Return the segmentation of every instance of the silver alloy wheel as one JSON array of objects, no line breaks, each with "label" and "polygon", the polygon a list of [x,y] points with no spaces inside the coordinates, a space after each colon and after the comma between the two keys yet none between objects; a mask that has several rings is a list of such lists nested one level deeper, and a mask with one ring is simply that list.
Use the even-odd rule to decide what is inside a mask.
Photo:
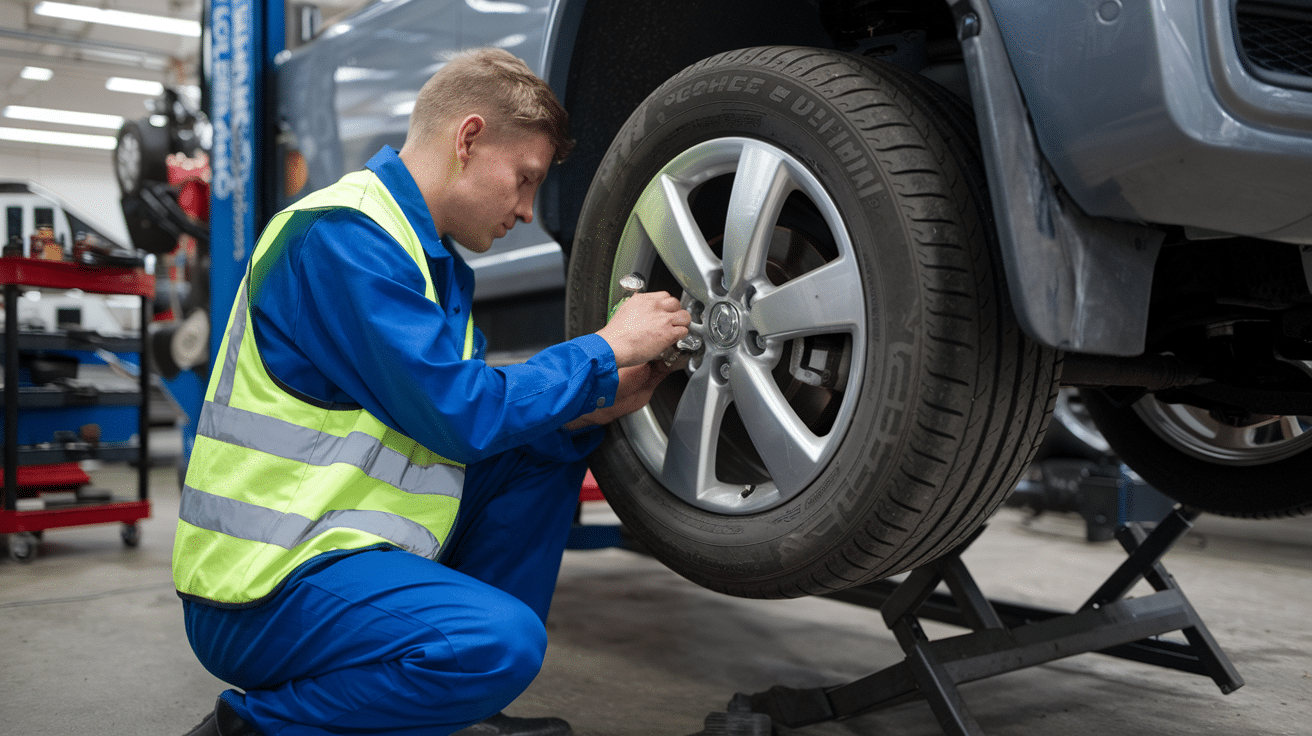
[{"label": "silver alloy wheel", "polygon": [[120,137],[117,150],[115,154],[116,162],[116,172],[121,188],[126,192],[133,190],[139,181],[142,169],[142,151],[140,139],[135,135],[129,133]]},{"label": "silver alloy wheel", "polygon": [[1300,454],[1312,446],[1312,417],[1288,415],[1263,417],[1243,426],[1234,426],[1221,421],[1206,410],[1182,404],[1166,404],[1149,395],[1134,404],[1133,408],[1148,427],[1164,440],[1186,454],[1205,461],[1228,466],[1252,466],[1272,463]]},{"label": "silver alloy wheel", "polygon": [[[648,470],[677,498],[709,512],[736,515],[763,511],[792,499],[820,474],[843,440],[857,404],[866,347],[866,304],[859,266],[842,215],[817,178],[799,160],[778,147],[753,139],[726,136],[699,144],[676,156],[648,183],[627,221],[615,254],[610,304],[623,297],[617,278],[633,271],[650,274],[658,258],[683,290],[683,302],[695,314],[691,331],[703,339],[704,350],[688,363],[688,380],[671,418],[663,424],[649,406],[621,420],[629,441]],[[787,207],[796,207],[799,193],[823,222],[836,256],[779,284],[770,278],[770,254]],[[781,358],[789,374],[813,386],[820,378],[816,364],[796,365],[803,341],[834,335],[843,337],[842,377],[824,376],[840,386],[830,394],[838,408],[820,427],[779,384]],[[719,437],[732,404],[769,477],[746,484],[720,478],[716,470],[723,448]],[[733,174],[722,238],[704,236],[688,197],[708,181]],[[723,259],[717,255],[711,243],[722,246]]]}]

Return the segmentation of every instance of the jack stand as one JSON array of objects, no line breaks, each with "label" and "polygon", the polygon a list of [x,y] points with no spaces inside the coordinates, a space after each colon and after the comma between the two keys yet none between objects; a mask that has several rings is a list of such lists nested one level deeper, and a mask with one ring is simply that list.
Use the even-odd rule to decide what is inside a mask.
[{"label": "jack stand", "polygon": [[[982,729],[968,711],[957,685],[1091,651],[1211,677],[1225,695],[1242,686],[1244,682],[1159,559],[1191,528],[1198,511],[1176,509],[1147,534],[1138,523],[1121,527],[1116,535],[1129,556],[1079,610],[1073,613],[988,601],[959,557],[978,536],[978,532],[950,554],[912,572],[900,583],[881,581],[829,596],[879,610],[906,654],[906,660],[850,683],[826,688],[795,689],[778,686],[754,695],[735,694],[727,712],[708,719],[705,734],[770,733],[759,725],[760,714],[768,715],[774,725],[796,728],[924,698],[947,736],[982,736]],[[972,629],[972,633],[929,642],[917,616]],[[1126,594],[1142,578],[1157,591],[1149,596],[1126,599]],[[1188,644],[1154,637],[1182,629]],[[940,582],[946,583],[951,595],[934,592]],[[750,721],[755,728],[740,729]]]}]

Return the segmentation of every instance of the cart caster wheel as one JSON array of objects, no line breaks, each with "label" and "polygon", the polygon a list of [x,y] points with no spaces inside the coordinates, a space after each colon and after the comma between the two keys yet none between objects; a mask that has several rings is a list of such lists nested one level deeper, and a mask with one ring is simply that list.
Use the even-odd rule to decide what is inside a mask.
[{"label": "cart caster wheel", "polygon": [[138,546],[141,538],[141,534],[139,525],[135,523],[124,523],[121,529],[121,537],[124,543],[127,547],[134,548]]},{"label": "cart caster wheel", "polygon": [[10,557],[14,560],[21,563],[28,563],[35,559],[37,555],[38,541],[37,537],[28,531],[9,535],[8,544]]}]

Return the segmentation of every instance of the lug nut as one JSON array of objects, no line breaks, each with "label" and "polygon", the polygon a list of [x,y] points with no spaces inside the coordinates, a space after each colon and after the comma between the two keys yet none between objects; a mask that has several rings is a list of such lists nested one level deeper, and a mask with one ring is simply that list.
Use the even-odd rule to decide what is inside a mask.
[{"label": "lug nut", "polygon": [[608,320],[614,316],[614,314],[623,303],[645,289],[646,281],[642,274],[634,272],[619,279],[618,284],[626,293],[615,305],[611,307],[608,316]]},{"label": "lug nut", "polygon": [[622,277],[619,281],[619,286],[627,292],[626,296],[630,297],[637,293],[642,292],[645,288],[645,278],[640,274],[635,272]]}]

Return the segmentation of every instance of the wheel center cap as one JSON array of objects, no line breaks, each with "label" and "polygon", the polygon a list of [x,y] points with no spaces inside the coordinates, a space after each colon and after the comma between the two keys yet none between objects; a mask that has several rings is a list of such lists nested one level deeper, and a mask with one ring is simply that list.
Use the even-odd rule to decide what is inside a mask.
[{"label": "wheel center cap", "polygon": [[739,340],[741,325],[741,316],[738,309],[733,305],[727,302],[719,302],[711,309],[707,327],[712,342],[717,346],[723,348],[731,347]]}]

